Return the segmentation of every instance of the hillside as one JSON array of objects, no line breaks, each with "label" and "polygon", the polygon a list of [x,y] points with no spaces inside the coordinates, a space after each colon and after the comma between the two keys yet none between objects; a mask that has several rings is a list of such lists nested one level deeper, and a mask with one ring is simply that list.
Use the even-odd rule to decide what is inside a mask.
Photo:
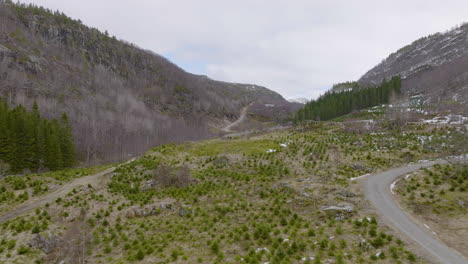
[{"label": "hillside", "polygon": [[452,147],[459,142],[466,142],[467,135],[463,125],[440,127],[432,124],[409,125],[390,130],[385,119],[374,116],[373,126],[358,133],[349,129],[349,124],[338,122],[321,122],[262,135],[165,145],[150,150],[140,158],[117,166],[71,170],[21,176],[10,176],[0,180],[0,262],[5,263],[119,263],[238,263],[251,264],[268,263],[367,263],[432,263],[401,235],[384,224],[365,199],[357,178],[409,163],[464,153]]},{"label": "hillside", "polygon": [[[0,5],[0,95],[6,99],[11,106],[21,104],[30,109],[36,100],[43,117],[58,118],[66,111],[70,119],[80,160],[95,163],[105,160],[120,160],[139,153],[157,144],[205,138],[215,135],[227,120],[235,120],[240,114],[240,108],[254,102],[261,106],[268,105],[277,108],[283,121],[294,108],[280,95],[262,86],[215,81],[206,77],[188,73],[161,56],[116,38],[84,25],[78,20],[74,20],[61,13],[35,7],[16,4],[1,0]],[[272,119],[272,114],[266,117]]]},{"label": "hillside", "polygon": [[389,80],[392,76],[399,75],[402,79],[402,92],[408,96],[421,97],[423,105],[431,106],[440,110],[447,110],[467,114],[468,110],[465,106],[468,101],[468,23],[443,33],[437,33],[417,40],[393,53],[376,66],[370,70],[359,79],[358,83],[362,85],[376,85],[380,83],[385,79]]}]

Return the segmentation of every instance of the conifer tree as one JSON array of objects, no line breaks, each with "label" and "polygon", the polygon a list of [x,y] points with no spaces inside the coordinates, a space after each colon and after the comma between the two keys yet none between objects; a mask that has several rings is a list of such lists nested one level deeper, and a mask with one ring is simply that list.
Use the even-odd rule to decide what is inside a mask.
[{"label": "conifer tree", "polygon": [[383,80],[380,86],[374,87],[359,87],[357,83],[353,85],[353,89],[348,91],[338,92],[330,91],[319,97],[319,98],[308,103],[302,109],[297,112],[294,120],[296,124],[306,120],[314,120],[318,121],[323,120],[329,120],[352,112],[353,111],[362,109],[382,104],[388,104],[390,97],[400,93],[401,83],[401,79],[399,76],[395,76],[389,81]]},{"label": "conifer tree", "polygon": [[56,170],[75,165],[75,148],[73,142],[72,132],[67,115],[63,114],[59,122],[54,119],[50,121],[41,117],[38,106],[35,102],[30,113],[23,106],[19,105],[12,109],[9,109],[8,104],[0,98],[0,161],[9,163],[11,172],[15,173],[20,172],[26,169],[33,171],[37,171],[43,168]]},{"label": "conifer tree", "polygon": [[72,133],[67,114],[63,113],[61,120],[60,127],[61,133],[60,137],[61,141],[61,149],[63,160],[63,166],[66,167],[70,167],[74,165],[75,161],[75,146],[74,148]]}]

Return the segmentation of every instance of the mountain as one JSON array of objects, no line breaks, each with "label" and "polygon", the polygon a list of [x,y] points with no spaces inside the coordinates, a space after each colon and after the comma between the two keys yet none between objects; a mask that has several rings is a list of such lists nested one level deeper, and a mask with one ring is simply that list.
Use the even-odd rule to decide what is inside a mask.
[{"label": "mountain", "polygon": [[239,116],[241,108],[252,103],[275,105],[286,119],[294,109],[281,95],[261,86],[216,81],[204,76],[188,73],[163,57],[125,41],[119,40],[105,32],[83,25],[81,21],[72,19],[61,13],[30,5],[14,4],[10,1],[0,0],[0,94],[11,105],[21,104],[30,109],[35,100],[43,116],[56,119],[65,111],[69,116],[80,158],[88,163],[123,159],[129,156],[138,154],[157,144],[207,138],[216,134],[226,119],[233,120]]},{"label": "mountain", "polygon": [[466,105],[468,101],[468,24],[467,23],[443,33],[437,33],[417,40],[393,53],[376,66],[363,75],[357,82],[361,85],[376,85],[380,83],[385,79],[389,80],[392,76],[400,75],[402,79],[402,92],[408,96],[421,97],[426,105],[430,105],[442,109],[448,109],[452,111],[456,111],[467,112]]}]

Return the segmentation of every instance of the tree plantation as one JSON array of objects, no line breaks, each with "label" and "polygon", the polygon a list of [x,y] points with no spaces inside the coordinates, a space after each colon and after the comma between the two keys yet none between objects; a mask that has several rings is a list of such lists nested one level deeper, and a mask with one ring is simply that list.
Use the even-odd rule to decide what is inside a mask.
[{"label": "tree plantation", "polygon": [[368,88],[354,88],[348,91],[338,92],[329,91],[316,100],[313,100],[305,105],[304,108],[298,111],[295,118],[295,122],[301,122],[307,120],[318,120],[326,121],[352,112],[353,111],[388,103],[391,96],[395,95],[400,93],[401,84],[401,80],[399,76],[395,76],[389,81],[383,81],[380,86]]},{"label": "tree plantation", "polygon": [[17,106],[11,110],[5,101],[0,98],[0,160],[9,165],[9,170],[15,173],[28,169],[32,171],[37,171],[43,169],[56,170],[72,166],[75,162],[75,149],[71,132],[71,128],[66,114],[64,113],[60,120],[49,120],[41,118],[37,104],[34,105],[31,111],[27,111],[22,105]]}]

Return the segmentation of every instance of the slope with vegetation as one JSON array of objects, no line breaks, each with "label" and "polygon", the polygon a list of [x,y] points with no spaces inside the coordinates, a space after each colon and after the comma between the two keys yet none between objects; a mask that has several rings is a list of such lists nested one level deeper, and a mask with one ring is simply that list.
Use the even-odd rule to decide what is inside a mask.
[{"label": "slope with vegetation", "polygon": [[[144,151],[158,144],[211,137],[224,125],[224,119],[234,120],[240,114],[239,109],[253,102],[274,105],[285,119],[292,110],[290,104],[280,95],[261,86],[214,81],[206,77],[187,73],[163,57],[124,41],[119,40],[105,32],[83,25],[81,21],[70,18],[62,13],[31,5],[15,4],[8,0],[0,0],[0,94],[13,106],[20,104],[30,108],[35,100],[46,118],[59,118],[62,112],[67,112],[72,123],[79,158],[89,163],[94,163],[104,160],[121,160]],[[275,115],[270,114],[268,118],[273,119]]]},{"label": "slope with vegetation", "polygon": [[356,87],[352,89],[340,92],[338,91],[332,90],[319,97],[319,98],[308,103],[296,113],[295,122],[302,122],[308,120],[328,120],[348,114],[354,111],[389,103],[391,97],[395,97],[400,93],[401,79],[397,76],[388,81],[385,81],[377,87],[370,87],[366,88],[362,87]]},{"label": "slope with vegetation", "polygon": [[[364,174],[375,172],[421,159],[435,158],[464,151],[450,147],[458,142],[467,140],[467,131],[463,126],[451,127],[438,127],[428,124],[412,124],[396,127],[377,115],[374,127],[357,132],[348,128],[346,123],[322,122],[297,127],[287,131],[234,139],[216,139],[194,143],[164,145],[150,150],[142,158],[121,166],[111,175],[94,184],[77,187],[66,195],[30,213],[0,225],[0,261],[39,262],[57,262],[78,263],[83,260],[93,263],[346,263],[423,263],[424,259],[413,253],[395,233],[379,223],[366,204],[359,186],[352,179]],[[44,190],[62,179],[46,174],[37,185]],[[3,179],[4,193],[14,193],[14,182],[22,178],[15,176]],[[14,210],[21,202],[6,198],[2,205],[5,210]],[[33,190],[28,186],[17,188],[19,192],[29,193]],[[421,138],[432,137],[422,144]]]}]

